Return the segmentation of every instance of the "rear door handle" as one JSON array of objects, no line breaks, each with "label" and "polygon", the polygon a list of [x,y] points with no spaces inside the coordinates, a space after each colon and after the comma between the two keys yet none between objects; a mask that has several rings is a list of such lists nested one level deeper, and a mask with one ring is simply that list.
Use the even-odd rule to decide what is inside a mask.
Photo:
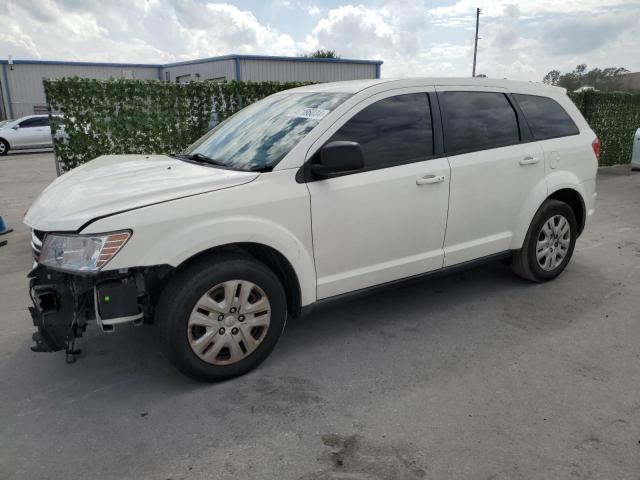
[{"label": "rear door handle", "polygon": [[531,156],[527,156],[522,159],[519,162],[520,165],[531,165],[539,163],[540,159],[541,158]]},{"label": "rear door handle", "polygon": [[422,185],[438,183],[442,182],[446,179],[444,175],[426,175],[416,180],[416,184],[418,185]]}]

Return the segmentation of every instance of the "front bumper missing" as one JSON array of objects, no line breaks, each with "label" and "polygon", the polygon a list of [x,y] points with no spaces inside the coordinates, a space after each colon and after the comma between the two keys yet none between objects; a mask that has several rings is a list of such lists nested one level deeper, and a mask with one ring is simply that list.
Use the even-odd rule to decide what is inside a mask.
[{"label": "front bumper missing", "polygon": [[151,306],[144,287],[144,279],[141,272],[112,272],[89,276],[72,275],[56,271],[37,265],[28,275],[30,279],[29,288],[33,306],[28,308],[37,331],[33,337],[35,344],[31,350],[38,352],[52,352],[65,350],[68,362],[75,361],[76,355],[81,352],[75,349],[75,340],[83,335],[88,323],[95,321],[103,331],[113,331],[116,324],[127,323],[141,324],[150,314]]},{"label": "front bumper missing", "polygon": [[34,325],[38,330],[33,337],[35,344],[31,349],[37,352],[53,352],[65,349],[67,356],[67,361],[73,361],[79,352],[75,348],[75,339],[81,336],[84,331],[86,323],[79,317],[78,296],[74,293],[79,285],[75,285],[69,281],[68,275],[48,270],[38,266],[29,275],[30,281],[29,286],[31,299],[33,304],[29,309]]}]

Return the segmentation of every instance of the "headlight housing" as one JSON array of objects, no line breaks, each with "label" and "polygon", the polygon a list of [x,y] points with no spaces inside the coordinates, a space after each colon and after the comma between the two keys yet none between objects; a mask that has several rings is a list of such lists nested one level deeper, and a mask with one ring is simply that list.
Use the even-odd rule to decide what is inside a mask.
[{"label": "headlight housing", "polygon": [[47,234],[44,240],[39,259],[39,263],[45,266],[72,272],[93,273],[99,270],[110,261],[125,244],[131,236],[132,232],[127,230],[111,233],[86,235],[60,234]]}]

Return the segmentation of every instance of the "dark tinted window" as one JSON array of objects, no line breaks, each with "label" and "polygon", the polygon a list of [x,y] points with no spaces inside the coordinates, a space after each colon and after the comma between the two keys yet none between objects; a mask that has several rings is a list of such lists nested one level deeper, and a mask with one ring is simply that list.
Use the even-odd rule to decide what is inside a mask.
[{"label": "dark tinted window", "polygon": [[446,113],[445,140],[445,146],[448,153],[470,151],[515,144],[519,142],[519,132],[516,114],[507,97],[501,93],[469,91],[470,92],[445,92],[439,95],[443,108]]},{"label": "dark tinted window", "polygon": [[580,133],[578,129],[573,121],[564,109],[553,99],[539,96],[519,94],[513,94],[526,119],[536,140],[572,135]]},{"label": "dark tinted window", "polygon": [[19,124],[20,128],[27,128],[36,127],[49,126],[49,121],[48,117],[36,117],[28,119],[27,119],[23,121]]},{"label": "dark tinted window", "polygon": [[424,93],[400,95],[381,100],[367,107],[358,113],[337,131],[329,141],[351,141],[358,142],[361,146],[366,168],[374,168],[400,164],[426,158],[433,155],[433,144],[432,121],[430,111],[428,94]]}]

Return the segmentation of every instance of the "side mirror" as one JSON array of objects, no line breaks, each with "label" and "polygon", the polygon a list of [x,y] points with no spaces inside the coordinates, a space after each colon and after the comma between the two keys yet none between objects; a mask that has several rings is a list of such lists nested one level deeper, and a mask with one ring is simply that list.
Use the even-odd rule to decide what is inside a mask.
[{"label": "side mirror", "polygon": [[319,178],[330,178],[338,176],[342,174],[358,171],[364,168],[364,160],[360,144],[356,142],[346,141],[335,141],[324,145],[320,151],[319,162],[311,165],[311,169],[314,175]]},{"label": "side mirror", "polygon": [[19,125],[17,124],[12,127],[13,130],[17,130],[19,129]]}]

